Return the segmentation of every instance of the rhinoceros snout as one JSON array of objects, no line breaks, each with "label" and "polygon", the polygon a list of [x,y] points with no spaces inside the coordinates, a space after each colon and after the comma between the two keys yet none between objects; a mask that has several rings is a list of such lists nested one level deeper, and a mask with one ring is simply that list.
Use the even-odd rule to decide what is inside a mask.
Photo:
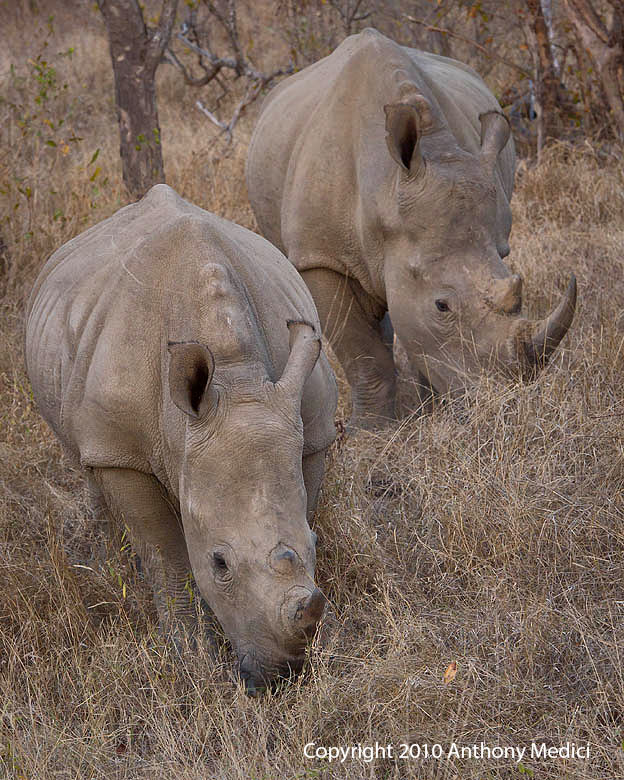
[{"label": "rhinoceros snout", "polygon": [[265,690],[266,684],[264,680],[259,681],[257,677],[250,672],[239,669],[239,675],[244,684],[245,690],[248,695],[252,697],[255,697]]}]

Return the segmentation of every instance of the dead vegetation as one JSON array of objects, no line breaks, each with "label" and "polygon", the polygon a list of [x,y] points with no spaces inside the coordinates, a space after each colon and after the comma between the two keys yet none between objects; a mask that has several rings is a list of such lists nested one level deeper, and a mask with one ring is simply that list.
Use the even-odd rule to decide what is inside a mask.
[{"label": "dead vegetation", "polygon": [[[258,700],[249,699],[231,680],[229,648],[223,645],[216,663],[206,647],[177,660],[161,642],[151,601],[120,531],[95,522],[88,512],[82,476],[70,467],[34,406],[22,359],[23,309],[36,273],[53,249],[124,204],[110,68],[101,21],[86,6],[81,12],[82,35],[61,18],[51,33],[43,25],[16,61],[15,74],[4,73],[0,109],[0,233],[7,248],[0,255],[0,631],[0,775],[9,778],[200,778],[277,780],[283,778],[537,778],[604,780],[624,776],[622,667],[624,591],[624,284],[624,164],[590,146],[551,145],[539,166],[520,165],[509,266],[524,275],[528,315],[547,312],[572,270],[579,280],[579,309],[565,346],[535,384],[503,386],[485,382],[463,405],[438,409],[430,416],[406,420],[381,434],[339,440],[332,451],[316,526],[320,538],[317,579],[334,606],[302,679]],[[197,204],[253,228],[242,173],[253,115],[240,120],[238,145],[220,157],[208,143],[214,132],[192,107],[196,94],[184,92],[173,69],[159,69],[159,97],[166,172],[171,185]],[[303,758],[306,742],[324,746],[374,745],[405,742],[507,745],[590,743],[589,759],[510,760],[354,760],[331,764]],[[442,675],[452,661],[458,662],[456,678],[445,685]],[[44,76],[31,64],[43,50]]]}]

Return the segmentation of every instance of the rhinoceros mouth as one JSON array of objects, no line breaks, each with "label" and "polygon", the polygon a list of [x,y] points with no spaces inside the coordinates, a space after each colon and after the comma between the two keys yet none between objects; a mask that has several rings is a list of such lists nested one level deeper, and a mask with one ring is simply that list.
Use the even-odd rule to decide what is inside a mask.
[{"label": "rhinoceros mouth", "polygon": [[287,662],[279,663],[262,662],[251,652],[246,652],[240,659],[237,665],[238,676],[244,684],[248,695],[255,696],[270,688],[274,688],[284,681],[291,680],[301,672],[305,660],[305,656],[289,658]]}]

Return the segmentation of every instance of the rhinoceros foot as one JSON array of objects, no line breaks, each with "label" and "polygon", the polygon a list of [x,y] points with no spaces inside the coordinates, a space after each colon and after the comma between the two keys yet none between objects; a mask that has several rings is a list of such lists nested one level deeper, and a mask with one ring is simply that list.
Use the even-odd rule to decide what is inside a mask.
[{"label": "rhinoceros foot", "polygon": [[357,415],[353,415],[345,427],[345,430],[348,435],[355,435],[361,431],[367,431],[371,432],[382,431],[396,421],[394,415],[391,417],[369,414],[361,414]]}]

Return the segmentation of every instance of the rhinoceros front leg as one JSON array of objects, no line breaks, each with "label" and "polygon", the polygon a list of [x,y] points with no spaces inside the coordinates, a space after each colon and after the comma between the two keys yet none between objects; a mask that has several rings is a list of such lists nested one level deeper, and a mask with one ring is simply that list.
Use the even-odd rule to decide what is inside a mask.
[{"label": "rhinoceros front leg", "polygon": [[352,282],[342,275],[326,269],[314,269],[301,273],[315,301],[323,330],[344,370],[351,387],[353,408],[351,423],[352,427],[375,428],[395,417],[395,370],[391,352],[383,342],[379,318],[373,310],[369,312],[362,307],[362,297],[355,294]]},{"label": "rhinoceros front leg", "polygon": [[142,568],[152,589],[162,631],[180,649],[183,632],[192,637],[197,627],[196,615],[188,587],[191,569],[181,523],[162,486],[153,476],[128,469],[105,468],[92,470],[92,478],[100,490],[112,517],[129,528],[132,543],[140,557]]},{"label": "rhinoceros front leg", "polygon": [[322,451],[310,454],[303,457],[302,464],[303,477],[307,495],[307,520],[310,523],[314,515],[323,478],[325,469],[325,459],[326,449]]}]

